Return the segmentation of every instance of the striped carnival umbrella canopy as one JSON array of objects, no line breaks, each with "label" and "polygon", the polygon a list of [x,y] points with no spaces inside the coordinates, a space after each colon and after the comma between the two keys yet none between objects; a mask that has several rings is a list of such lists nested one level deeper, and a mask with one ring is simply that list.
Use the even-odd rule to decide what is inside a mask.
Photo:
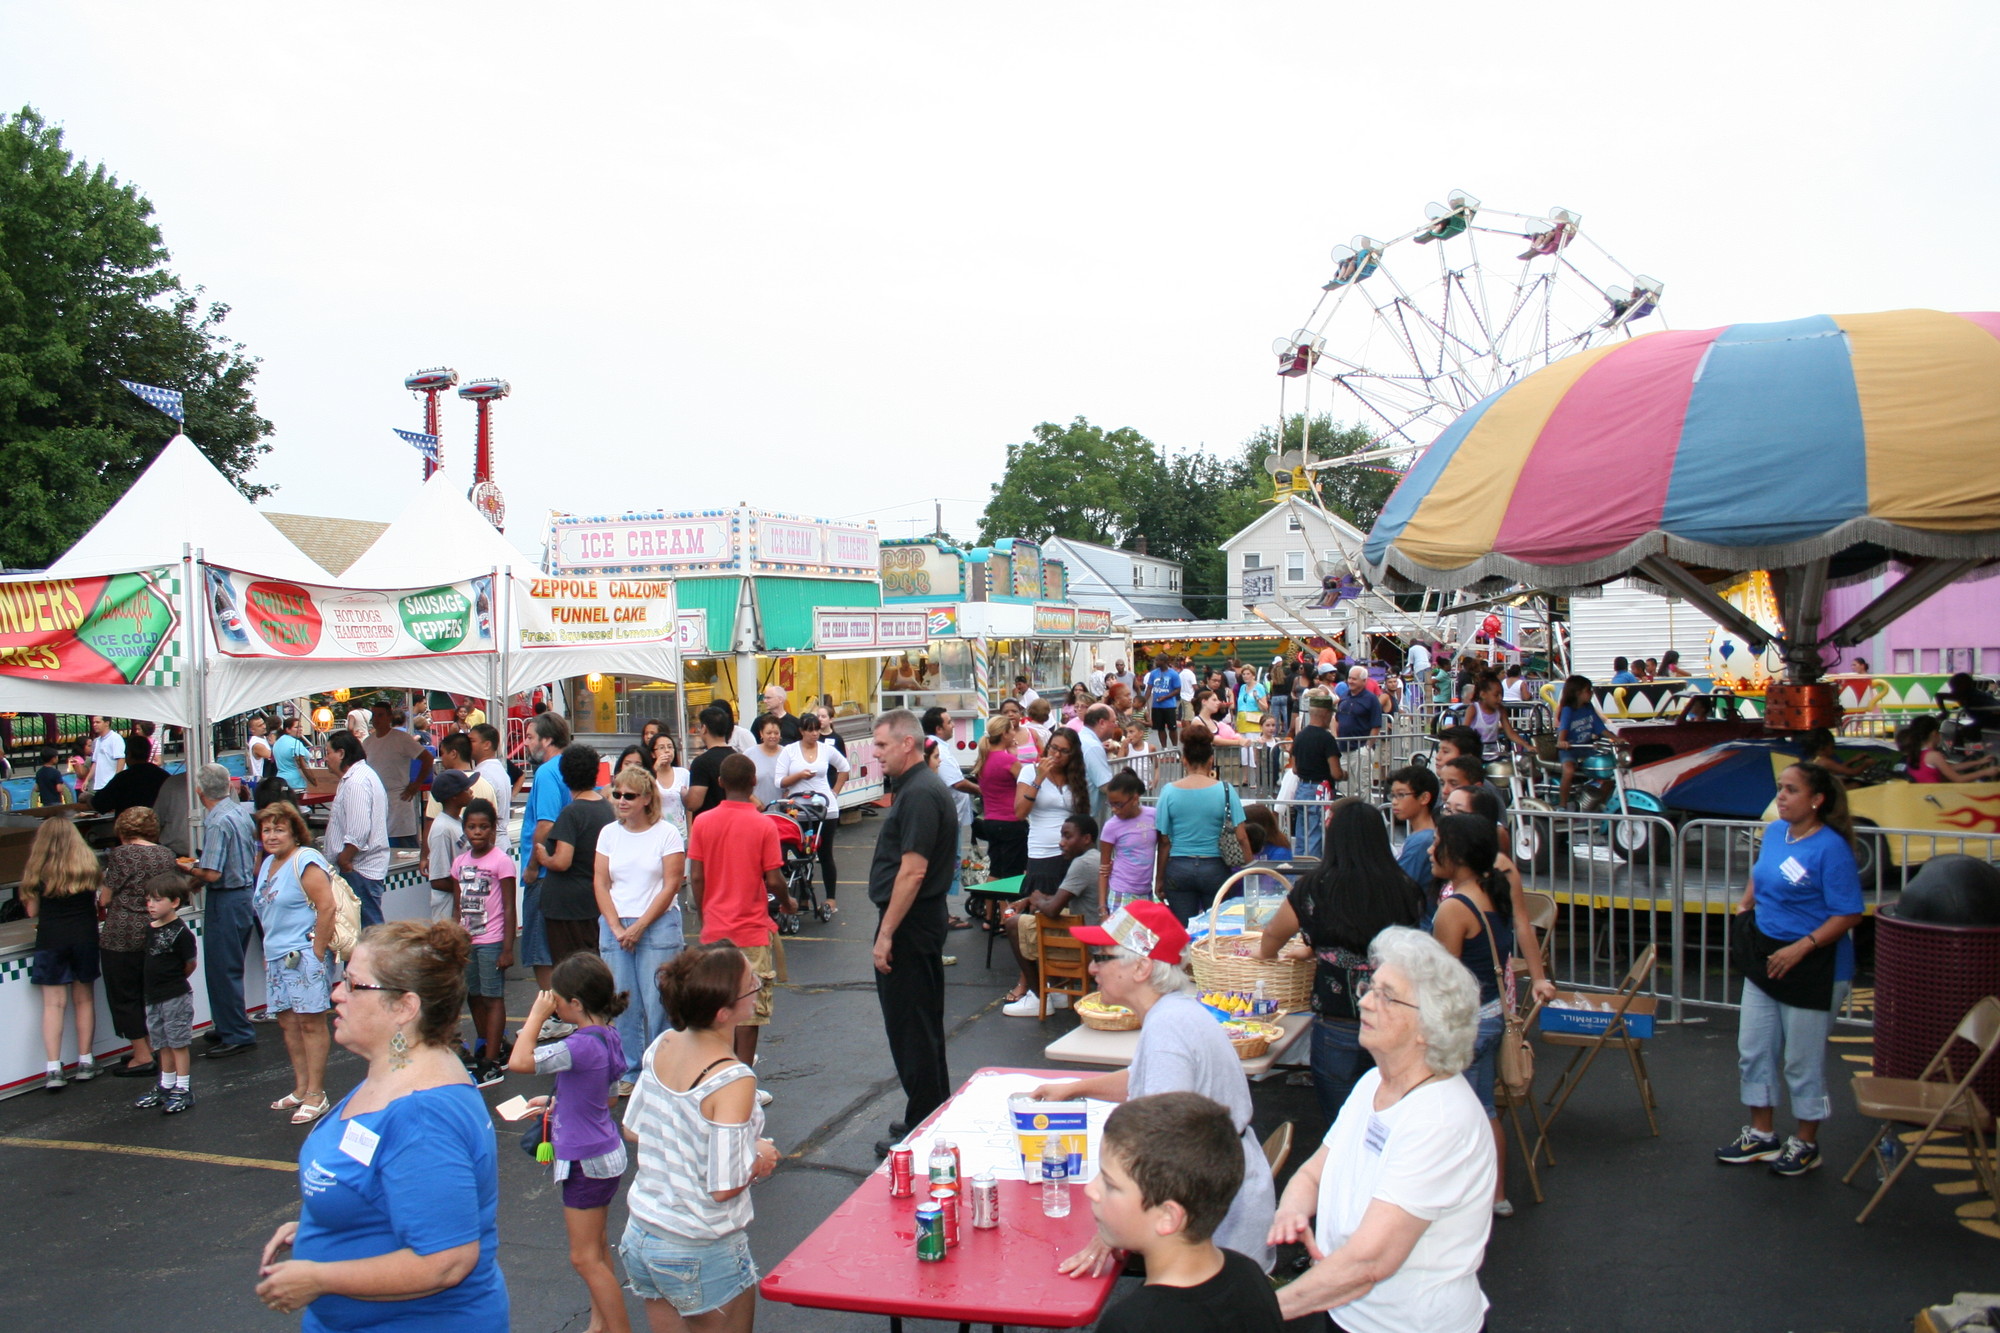
[{"label": "striped carnival umbrella canopy", "polygon": [[[1823,646],[1856,643],[1937,590],[2000,556],[2000,314],[1906,310],[1649,334],[1569,356],[1484,399],[1453,423],[1417,462],[1384,508],[1362,551],[1367,573],[1392,587],[1494,588],[1516,584],[1567,592],[1631,576],[1687,598],[1756,646],[1772,636],[1715,594],[1714,584],[1749,570],[1770,569],[1778,586],[1793,679],[1813,680]],[[1820,634],[1820,607],[1827,584],[1871,575],[1894,559],[1909,566],[1904,578],[1846,624]]]}]

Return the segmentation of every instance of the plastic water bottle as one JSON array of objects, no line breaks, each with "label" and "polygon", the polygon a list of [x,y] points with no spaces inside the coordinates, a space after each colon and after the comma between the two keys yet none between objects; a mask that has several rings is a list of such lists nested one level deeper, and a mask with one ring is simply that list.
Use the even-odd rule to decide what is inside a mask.
[{"label": "plastic water bottle", "polygon": [[1052,1133],[1045,1136],[1041,1158],[1042,1187],[1042,1208],[1045,1216],[1051,1218],[1068,1217],[1070,1210],[1070,1193],[1068,1181],[1068,1155],[1060,1135]]}]

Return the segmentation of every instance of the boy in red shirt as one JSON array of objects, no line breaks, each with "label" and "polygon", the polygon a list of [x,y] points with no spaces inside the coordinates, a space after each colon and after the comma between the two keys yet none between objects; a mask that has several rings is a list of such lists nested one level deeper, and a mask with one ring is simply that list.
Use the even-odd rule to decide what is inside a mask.
[{"label": "boy in red shirt", "polygon": [[[786,891],[777,825],[757,807],[753,794],[758,776],[754,762],[743,754],[731,754],[724,759],[718,771],[724,802],[692,819],[687,856],[690,898],[702,919],[701,943],[731,942],[747,956],[761,984],[753,1018],[735,1030],[735,1055],[747,1065],[754,1062],[760,1027],[770,1023],[775,976],[767,893],[775,894],[784,913],[797,910]],[[759,1089],[759,1104],[768,1104],[770,1095]]]}]

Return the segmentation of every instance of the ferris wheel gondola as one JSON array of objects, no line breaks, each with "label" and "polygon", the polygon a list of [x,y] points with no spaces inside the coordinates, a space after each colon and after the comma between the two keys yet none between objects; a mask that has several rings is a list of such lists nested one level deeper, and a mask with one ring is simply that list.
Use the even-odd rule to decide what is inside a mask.
[{"label": "ferris wheel gondola", "polygon": [[[1405,468],[1458,416],[1528,373],[1601,342],[1631,336],[1635,322],[1658,318],[1663,283],[1629,269],[1583,230],[1581,213],[1562,206],[1537,215],[1490,208],[1468,191],[1455,189],[1426,207],[1424,223],[1385,242],[1364,234],[1332,249],[1333,273],[1298,330],[1274,342],[1282,385],[1299,380],[1310,422],[1315,381],[1332,389],[1337,419],[1354,412],[1370,435],[1370,447],[1346,457]],[[1281,421],[1288,411],[1289,387],[1281,387]]]}]

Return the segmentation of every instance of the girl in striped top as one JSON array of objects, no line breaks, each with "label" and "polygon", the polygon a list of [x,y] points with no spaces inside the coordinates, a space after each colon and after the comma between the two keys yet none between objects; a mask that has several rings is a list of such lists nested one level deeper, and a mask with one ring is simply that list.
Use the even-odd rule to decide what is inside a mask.
[{"label": "girl in striped top", "polygon": [[625,1136],[637,1144],[638,1168],[628,1195],[629,1220],[620,1247],[630,1286],[647,1302],[654,1327],[676,1326],[654,1302],[665,1302],[695,1330],[748,1330],[753,1322],[757,1274],[745,1234],[752,1215],[748,1186],[769,1176],[779,1160],[774,1143],[763,1137],[754,1071],[734,1057],[734,1029],[753,1017],[761,984],[745,955],[732,944],[719,943],[689,947],[660,969],[657,984],[672,1026],[647,1049],[624,1118]]}]

